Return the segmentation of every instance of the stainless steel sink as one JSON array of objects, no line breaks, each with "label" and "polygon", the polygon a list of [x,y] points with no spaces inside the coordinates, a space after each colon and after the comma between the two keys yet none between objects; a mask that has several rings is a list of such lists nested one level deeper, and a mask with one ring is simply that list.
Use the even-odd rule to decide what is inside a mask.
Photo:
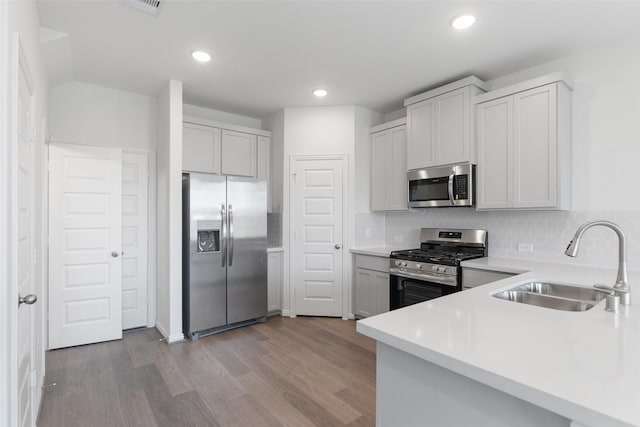
[{"label": "stainless steel sink", "polygon": [[494,297],[506,300],[547,308],[566,311],[587,311],[606,298],[609,293],[593,289],[577,286],[536,281],[525,283],[493,295]]},{"label": "stainless steel sink", "polygon": [[513,289],[538,294],[577,300],[586,301],[593,301],[598,302],[604,300],[609,293],[604,291],[583,287],[545,282],[528,282]]}]

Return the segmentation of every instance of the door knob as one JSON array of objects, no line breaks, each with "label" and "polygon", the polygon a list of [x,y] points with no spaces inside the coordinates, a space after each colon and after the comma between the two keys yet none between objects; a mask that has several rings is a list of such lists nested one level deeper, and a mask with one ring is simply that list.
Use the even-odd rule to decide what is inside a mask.
[{"label": "door knob", "polygon": [[336,248],[337,250],[341,249],[341,245],[339,244],[335,244],[334,248],[335,246],[335,250]]},{"label": "door knob", "polygon": [[37,296],[33,294],[30,294],[23,297],[19,295],[19,305],[24,304],[32,305],[33,304],[37,301]]},{"label": "door knob", "polygon": [[112,251],[111,256],[114,257],[118,257],[119,255],[117,251]]}]

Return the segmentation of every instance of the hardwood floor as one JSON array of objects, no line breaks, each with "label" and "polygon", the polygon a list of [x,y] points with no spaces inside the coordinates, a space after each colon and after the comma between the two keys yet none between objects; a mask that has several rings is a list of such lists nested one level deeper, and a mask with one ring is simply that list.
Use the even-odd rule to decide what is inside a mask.
[{"label": "hardwood floor", "polygon": [[154,328],[126,332],[122,340],[51,351],[46,356],[46,384],[57,383],[45,389],[38,422],[38,427],[142,426],[375,426],[375,341],[355,333],[355,322],[338,319],[301,317],[293,318],[272,317],[266,322],[203,338],[199,341],[168,345],[160,341],[161,336]]}]

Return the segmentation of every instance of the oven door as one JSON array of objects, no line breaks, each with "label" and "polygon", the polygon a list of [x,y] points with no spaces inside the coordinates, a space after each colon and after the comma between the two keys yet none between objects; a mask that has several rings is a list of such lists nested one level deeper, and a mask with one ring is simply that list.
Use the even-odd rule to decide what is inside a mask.
[{"label": "oven door", "polygon": [[425,280],[421,280],[414,278],[403,277],[394,275],[390,275],[390,309],[393,310],[433,299],[459,291],[459,287],[432,282]]}]

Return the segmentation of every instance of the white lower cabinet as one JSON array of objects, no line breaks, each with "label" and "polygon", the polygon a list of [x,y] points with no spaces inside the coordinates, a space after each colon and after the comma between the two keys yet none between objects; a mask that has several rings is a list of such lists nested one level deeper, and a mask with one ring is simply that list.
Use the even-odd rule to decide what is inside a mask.
[{"label": "white lower cabinet", "polygon": [[268,250],[268,314],[279,314],[282,309],[281,295],[282,285],[282,269],[283,267],[282,250]]},{"label": "white lower cabinet", "polygon": [[360,255],[356,255],[356,261],[354,295],[354,315],[359,318],[367,317],[383,313],[389,311],[390,303],[390,294],[388,266],[388,258]]}]

